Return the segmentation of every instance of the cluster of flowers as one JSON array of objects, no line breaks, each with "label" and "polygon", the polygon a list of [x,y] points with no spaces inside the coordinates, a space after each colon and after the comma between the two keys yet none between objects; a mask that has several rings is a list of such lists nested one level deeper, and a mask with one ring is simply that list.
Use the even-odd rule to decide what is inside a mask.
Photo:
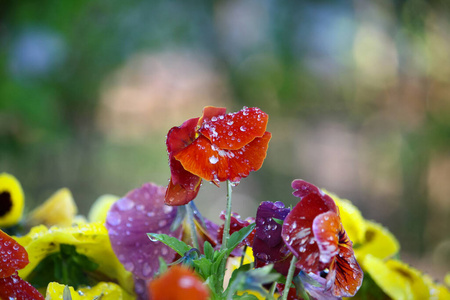
[{"label": "cluster of flowers", "polygon": [[[80,299],[183,299],[187,300],[216,299],[339,299],[346,297],[365,299],[450,299],[448,287],[436,283],[428,276],[398,260],[399,245],[393,235],[379,224],[364,219],[358,209],[350,203],[303,180],[292,181],[293,195],[300,199],[292,209],[279,202],[261,202],[255,217],[242,220],[239,215],[231,212],[231,187],[263,165],[271,135],[266,129],[269,116],[257,108],[245,108],[238,112],[227,114],[224,108],[206,107],[201,117],[191,119],[169,131],[167,139],[171,177],[167,188],[149,182],[120,198],[109,195],[102,196],[93,205],[87,218],[77,215],[77,208],[69,190],[61,189],[35,210],[23,217],[24,200],[21,185],[11,174],[0,174],[0,226],[6,231],[0,231],[0,299],[45,299]],[[228,193],[226,211],[220,216],[225,223],[220,226],[201,216],[193,201],[199,191],[203,179],[218,185],[226,180]]]}]

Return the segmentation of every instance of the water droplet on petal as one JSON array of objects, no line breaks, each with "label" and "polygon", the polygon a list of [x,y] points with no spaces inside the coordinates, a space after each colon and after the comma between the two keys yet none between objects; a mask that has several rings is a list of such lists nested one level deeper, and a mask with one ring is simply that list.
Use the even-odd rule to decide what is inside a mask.
[{"label": "water droplet on petal", "polygon": [[248,129],[244,126],[242,126],[241,125],[240,130],[244,132],[245,131]]},{"label": "water droplet on petal", "polygon": [[123,198],[116,202],[118,209],[122,211],[126,211],[132,209],[134,207],[135,203],[131,199],[127,198]]},{"label": "water droplet on petal", "polygon": [[126,262],[124,265],[125,269],[130,272],[132,272],[133,271],[135,266],[134,265],[132,262]]},{"label": "water droplet on petal", "polygon": [[167,221],[165,220],[161,220],[158,222],[158,226],[160,227],[164,227],[167,223]]},{"label": "water droplet on petal", "polygon": [[152,272],[152,269],[150,265],[146,262],[147,263],[144,263],[142,271],[142,273],[145,277],[149,276]]},{"label": "water droplet on petal", "polygon": [[227,125],[231,126],[232,124],[233,126],[234,121],[232,120],[228,120],[227,123]]},{"label": "water droplet on petal", "polygon": [[209,159],[209,162],[212,164],[216,164],[219,160],[217,157],[213,156],[212,155]]},{"label": "water droplet on petal", "polygon": [[107,218],[107,223],[112,226],[116,226],[120,224],[121,222],[121,217],[119,213],[115,211],[110,211]]},{"label": "water droplet on petal", "polygon": [[165,248],[161,248],[161,253],[163,256],[168,254],[168,252],[169,252],[167,248],[163,247]]}]

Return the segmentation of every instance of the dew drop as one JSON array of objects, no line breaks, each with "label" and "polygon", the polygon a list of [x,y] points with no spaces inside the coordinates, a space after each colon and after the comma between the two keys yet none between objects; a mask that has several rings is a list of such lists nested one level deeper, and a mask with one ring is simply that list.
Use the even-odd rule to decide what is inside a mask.
[{"label": "dew drop", "polygon": [[136,209],[139,211],[143,211],[145,207],[144,205],[140,204],[136,206]]},{"label": "dew drop", "polygon": [[217,157],[213,156],[212,155],[209,159],[209,162],[212,164],[216,164],[219,160]]},{"label": "dew drop", "polygon": [[147,215],[149,217],[151,217],[155,216],[155,213],[152,211],[148,212]]},{"label": "dew drop", "polygon": [[240,129],[240,130],[244,132],[248,129],[244,126],[241,126]]},{"label": "dew drop", "polygon": [[165,205],[163,208],[164,213],[167,214],[171,212],[172,212],[173,208],[172,206]]},{"label": "dew drop", "polygon": [[168,249],[164,247],[165,248],[161,248],[161,253],[163,256],[168,254]]},{"label": "dew drop", "polygon": [[158,222],[158,226],[160,227],[164,227],[167,223],[167,220],[161,220]]},{"label": "dew drop", "polygon": [[126,262],[124,265],[125,269],[130,272],[132,272],[133,271],[135,266],[134,265],[132,262]]},{"label": "dew drop", "polygon": [[143,267],[142,272],[145,277],[149,276],[152,272],[152,269],[150,265],[146,262],[147,263],[144,263]]},{"label": "dew drop", "polygon": [[234,121],[232,120],[228,120],[227,123],[227,125],[231,126],[232,124],[233,126]]},{"label": "dew drop", "polygon": [[122,211],[126,211],[132,209],[134,207],[135,203],[131,199],[127,198],[123,198],[116,202],[117,204],[118,209]]},{"label": "dew drop", "polygon": [[230,130],[228,133],[229,136],[232,136],[233,134],[232,130],[231,132]]},{"label": "dew drop", "polygon": [[112,226],[116,226],[120,224],[121,222],[121,216],[118,212],[114,211],[110,211],[107,218],[107,223]]}]

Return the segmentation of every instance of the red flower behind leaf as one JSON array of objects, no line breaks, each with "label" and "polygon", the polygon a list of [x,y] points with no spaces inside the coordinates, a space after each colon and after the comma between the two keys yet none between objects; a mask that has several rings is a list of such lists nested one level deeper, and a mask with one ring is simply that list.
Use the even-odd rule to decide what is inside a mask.
[{"label": "red flower behind leaf", "polygon": [[171,170],[171,176],[165,198],[165,204],[178,206],[186,204],[195,198],[199,190],[202,178],[218,185],[223,181],[229,180],[236,183],[248,176],[250,172],[258,170],[264,161],[271,136],[266,130],[268,115],[257,108],[245,108],[238,112],[226,114],[226,108],[205,107],[202,117],[187,120],[179,127],[174,127],[169,131],[166,142],[169,155],[169,162]]},{"label": "red flower behind leaf", "polygon": [[15,299],[22,300],[44,299],[44,297],[32,286],[17,275],[17,270],[24,268],[29,262],[27,253],[24,247],[19,244],[7,234],[0,230],[0,299]]},{"label": "red flower behind leaf", "polygon": [[331,291],[334,296],[339,297],[353,296],[358,290],[362,283],[363,273],[355,258],[351,242],[342,226],[338,208],[332,199],[315,186],[302,180],[294,180],[292,186],[295,190],[293,194],[301,198],[301,200],[286,217],[283,224],[282,236],[287,246],[298,259],[296,266],[304,271],[318,274],[329,271],[326,277],[326,289]]},{"label": "red flower behind leaf", "polygon": [[178,265],[173,265],[168,271],[158,278],[149,282],[148,289],[151,299],[160,300],[166,299],[169,300],[205,300],[209,299],[209,291],[207,287],[193,271],[185,267]]}]

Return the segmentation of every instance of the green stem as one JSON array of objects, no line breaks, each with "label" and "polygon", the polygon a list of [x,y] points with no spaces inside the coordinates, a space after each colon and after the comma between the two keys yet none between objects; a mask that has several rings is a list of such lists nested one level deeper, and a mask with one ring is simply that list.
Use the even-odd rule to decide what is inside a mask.
[{"label": "green stem", "polygon": [[287,300],[290,288],[294,274],[295,270],[295,264],[297,261],[297,259],[294,255],[293,257],[290,264],[289,270],[287,275],[285,287],[283,293],[281,300]]},{"label": "green stem", "polygon": [[194,215],[192,207],[188,204],[186,205],[185,205],[187,212],[187,216],[189,225],[191,229],[191,236],[193,247],[197,249],[200,249],[197,237],[197,233],[195,224],[194,219]]},{"label": "green stem", "polygon": [[222,240],[221,250],[226,248],[227,247],[227,243],[230,235],[229,233],[230,229],[231,211],[232,195],[232,184],[228,179],[227,181],[227,204],[226,211],[224,228]]},{"label": "green stem", "polygon": [[274,299],[275,289],[276,291],[277,282],[273,282],[273,283],[269,292],[270,299]]},{"label": "green stem", "polygon": [[239,268],[240,267],[243,265],[244,261],[246,255],[247,245],[244,245],[243,252],[243,253],[240,260],[240,264]]}]

